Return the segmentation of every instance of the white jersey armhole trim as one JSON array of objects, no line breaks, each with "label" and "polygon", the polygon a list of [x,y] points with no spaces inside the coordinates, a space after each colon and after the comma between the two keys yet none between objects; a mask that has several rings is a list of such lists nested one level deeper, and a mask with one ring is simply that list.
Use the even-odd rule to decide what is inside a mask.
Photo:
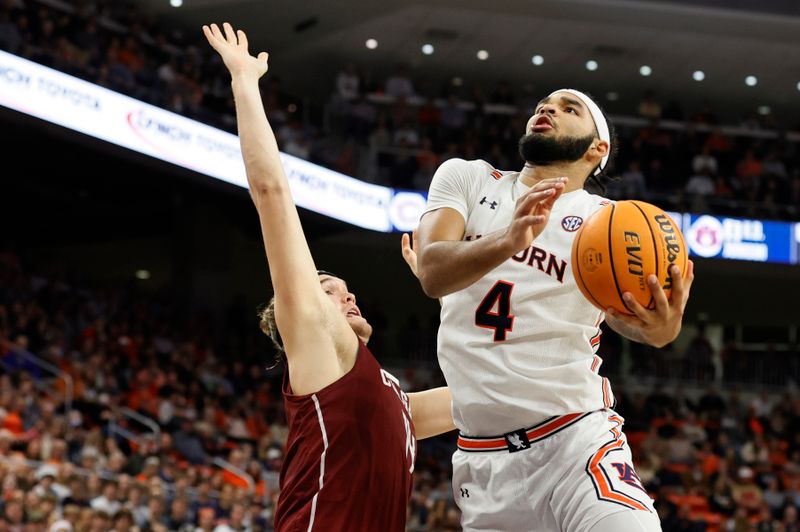
[{"label": "white jersey armhole trim", "polygon": [[325,459],[328,446],[328,438],[320,405],[315,393],[311,397],[314,403],[320,427],[323,440],[323,450],[320,459],[320,466],[319,489],[312,499],[312,505],[309,523],[307,531],[311,532],[314,522],[318,496],[324,485]]}]

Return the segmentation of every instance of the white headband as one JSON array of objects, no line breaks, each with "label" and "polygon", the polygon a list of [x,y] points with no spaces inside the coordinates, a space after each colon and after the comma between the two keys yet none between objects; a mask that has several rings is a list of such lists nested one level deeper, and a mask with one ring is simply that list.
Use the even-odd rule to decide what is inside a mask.
[{"label": "white headband", "polygon": [[[606,141],[609,145],[609,149],[608,153],[610,154],[611,150],[611,142],[609,128],[605,118],[602,112],[595,102],[587,95],[575,89],[561,89],[555,91],[548,96],[548,99],[557,93],[564,92],[569,93],[580,99],[586,105],[590,112],[601,140]],[[602,159],[597,169],[595,170],[594,175],[598,175],[605,167],[607,163],[609,155],[606,155]]]}]

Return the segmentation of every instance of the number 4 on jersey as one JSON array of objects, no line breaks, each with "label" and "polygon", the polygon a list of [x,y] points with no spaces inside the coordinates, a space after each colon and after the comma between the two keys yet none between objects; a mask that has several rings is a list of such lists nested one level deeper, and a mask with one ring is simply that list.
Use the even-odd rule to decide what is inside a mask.
[{"label": "number 4 on jersey", "polygon": [[492,329],[494,330],[494,341],[498,342],[506,340],[506,333],[513,329],[514,316],[510,312],[510,298],[514,285],[504,281],[497,281],[493,287],[491,288],[477,308],[475,314],[475,322],[476,326]]}]

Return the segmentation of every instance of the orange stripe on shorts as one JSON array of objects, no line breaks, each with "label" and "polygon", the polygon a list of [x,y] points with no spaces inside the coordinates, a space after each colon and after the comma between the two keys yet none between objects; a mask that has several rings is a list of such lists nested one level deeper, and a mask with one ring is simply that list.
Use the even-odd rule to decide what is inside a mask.
[{"label": "orange stripe on shorts", "polygon": [[608,481],[600,469],[599,464],[608,452],[620,448],[624,445],[624,441],[618,439],[600,448],[592,457],[588,465],[588,472],[594,480],[601,497],[633,508],[639,510],[650,512],[650,510],[635,499],[624,494],[613,491]]}]

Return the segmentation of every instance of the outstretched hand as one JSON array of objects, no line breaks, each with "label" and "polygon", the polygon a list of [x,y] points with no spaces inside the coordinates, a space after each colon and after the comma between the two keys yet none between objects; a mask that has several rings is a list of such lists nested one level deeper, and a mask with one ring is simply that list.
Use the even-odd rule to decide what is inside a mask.
[{"label": "outstretched hand", "polygon": [[647,282],[655,302],[655,308],[651,311],[639,304],[631,293],[625,291],[623,298],[627,306],[635,314],[632,316],[626,315],[612,308],[607,309],[606,316],[606,321],[610,327],[619,333],[631,339],[658,347],[662,347],[675,339],[680,331],[684,312],[689,296],[692,283],[694,279],[694,266],[692,261],[689,260],[685,277],[678,266],[673,265],[670,272],[673,282],[672,292],[669,300],[654,274],[649,276]]},{"label": "outstretched hand", "polygon": [[248,49],[248,42],[245,32],[241,30],[235,31],[228,22],[223,24],[224,34],[216,24],[204,25],[203,31],[209,43],[219,54],[232,77],[241,76],[253,76],[257,79],[264,75],[268,69],[268,52],[260,52],[257,57],[250,55]]},{"label": "outstretched hand", "polygon": [[520,196],[516,202],[514,215],[511,223],[506,232],[506,237],[509,242],[514,254],[529,247],[535,238],[539,236],[545,228],[555,202],[562,194],[568,181],[567,177],[545,179],[536,184]]}]

